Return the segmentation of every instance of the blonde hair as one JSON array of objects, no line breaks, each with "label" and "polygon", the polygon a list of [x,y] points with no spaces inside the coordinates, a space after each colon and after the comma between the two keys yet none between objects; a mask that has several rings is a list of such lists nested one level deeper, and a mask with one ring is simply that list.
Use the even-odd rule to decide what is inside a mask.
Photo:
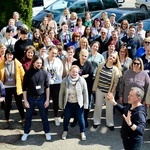
[{"label": "blonde hair", "polygon": [[[111,55],[115,55],[116,57],[116,62],[113,63],[113,65],[117,67],[119,72],[119,77],[123,76],[122,75],[122,69],[119,58],[118,52],[114,51],[116,52],[112,52]],[[108,60],[108,58],[106,61],[107,64]]]},{"label": "blonde hair", "polygon": [[82,37],[79,42],[79,47],[81,47],[81,44],[83,41],[86,42],[87,48],[89,47],[89,43],[86,37]]},{"label": "blonde hair", "polygon": [[6,45],[4,43],[0,43],[0,47],[1,49],[4,45],[6,48]]},{"label": "blonde hair", "polygon": [[79,72],[80,68],[76,65],[72,65],[70,69],[69,68],[69,73],[72,69],[77,68]]},{"label": "blonde hair", "polygon": [[76,12],[72,12],[70,16],[70,18],[73,16],[75,16],[75,20],[77,20],[78,17]]},{"label": "blonde hair", "polygon": [[87,49],[81,49],[80,54],[78,55],[84,54],[85,54],[85,53],[89,55],[89,53]]},{"label": "blonde hair", "polygon": [[[104,28],[108,29],[109,28],[111,27],[111,24],[109,19],[107,18],[105,18],[104,21]],[[109,26],[109,27],[106,26],[106,22],[108,22]]]}]

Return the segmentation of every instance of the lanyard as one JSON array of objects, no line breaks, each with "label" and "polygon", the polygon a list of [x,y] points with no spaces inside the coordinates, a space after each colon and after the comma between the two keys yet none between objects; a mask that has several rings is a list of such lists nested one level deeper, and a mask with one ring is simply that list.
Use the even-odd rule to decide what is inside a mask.
[{"label": "lanyard", "polygon": [[[7,62],[6,67],[8,72],[8,76],[11,77],[12,73],[12,64],[8,64]],[[10,65],[10,71],[8,66],[8,65]]]}]

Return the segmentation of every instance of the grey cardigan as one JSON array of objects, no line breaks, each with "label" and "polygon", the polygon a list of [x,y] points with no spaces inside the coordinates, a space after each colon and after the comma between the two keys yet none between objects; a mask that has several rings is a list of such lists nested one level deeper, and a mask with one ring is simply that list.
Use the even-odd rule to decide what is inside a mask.
[{"label": "grey cardigan", "polygon": [[[78,103],[81,109],[82,106],[84,106],[84,109],[88,109],[88,103],[89,105],[88,96],[87,84],[84,78],[80,76],[79,77],[79,78],[76,84],[76,88],[77,98]],[[64,109],[66,105],[68,99],[68,95],[69,83],[68,76],[64,78],[61,84],[59,95],[59,107],[60,109]]]}]

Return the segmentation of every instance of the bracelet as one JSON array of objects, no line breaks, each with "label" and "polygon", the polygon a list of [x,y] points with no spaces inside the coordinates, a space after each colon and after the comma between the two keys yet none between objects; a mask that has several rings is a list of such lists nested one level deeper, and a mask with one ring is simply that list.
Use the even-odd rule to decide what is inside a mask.
[{"label": "bracelet", "polygon": [[133,125],[133,123],[130,123],[132,124],[128,127],[132,127]]}]

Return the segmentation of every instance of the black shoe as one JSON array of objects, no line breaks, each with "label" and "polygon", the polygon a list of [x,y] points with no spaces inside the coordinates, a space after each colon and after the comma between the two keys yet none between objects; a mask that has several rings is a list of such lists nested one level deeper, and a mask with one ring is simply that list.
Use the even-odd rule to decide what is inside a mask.
[{"label": "black shoe", "polygon": [[37,112],[38,111],[34,110],[33,115],[36,116],[37,116]]},{"label": "black shoe", "polygon": [[77,123],[77,121],[75,119],[71,124],[70,126],[73,127],[75,127]]},{"label": "black shoe", "polygon": [[107,127],[112,131],[114,131],[114,126],[109,126],[111,127]]},{"label": "black shoe", "polygon": [[98,125],[93,125],[93,128],[96,129],[100,126]]},{"label": "black shoe", "polygon": [[148,123],[150,124],[150,119],[148,119],[147,122]]}]

